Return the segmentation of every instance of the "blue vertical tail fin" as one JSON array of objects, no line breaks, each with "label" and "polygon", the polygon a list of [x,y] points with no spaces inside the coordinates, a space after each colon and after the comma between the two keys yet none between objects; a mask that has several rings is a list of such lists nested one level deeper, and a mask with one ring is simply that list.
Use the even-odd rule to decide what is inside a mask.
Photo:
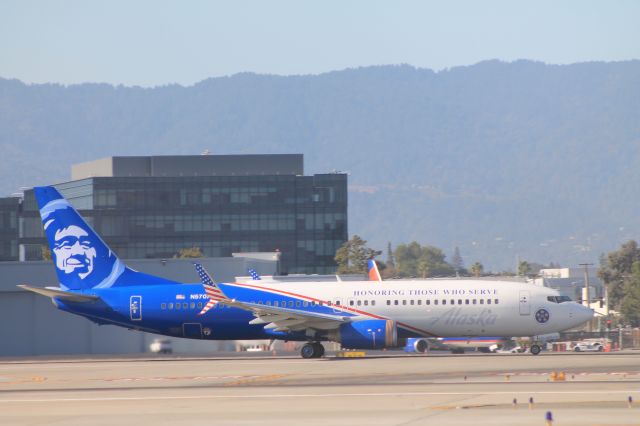
[{"label": "blue vertical tail fin", "polygon": [[35,187],[34,192],[38,204],[43,225],[61,288],[65,290],[80,291],[96,288],[106,288],[116,286],[160,284],[169,284],[174,282],[135,271],[127,267],[61,194],[52,186],[46,187]]}]

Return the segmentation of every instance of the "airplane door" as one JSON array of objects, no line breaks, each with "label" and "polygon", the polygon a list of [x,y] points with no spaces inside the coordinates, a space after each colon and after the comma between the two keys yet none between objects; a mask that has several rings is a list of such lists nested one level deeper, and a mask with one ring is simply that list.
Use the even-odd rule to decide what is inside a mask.
[{"label": "airplane door", "polygon": [[519,293],[519,309],[520,315],[530,315],[531,308],[530,307],[530,292],[526,290],[521,290]]},{"label": "airplane door", "polygon": [[130,319],[133,321],[138,321],[142,320],[142,296],[136,295],[130,297]]},{"label": "airplane door", "polygon": [[201,323],[184,323],[183,326],[183,336],[186,338],[195,338],[199,339],[202,338],[202,327]]}]

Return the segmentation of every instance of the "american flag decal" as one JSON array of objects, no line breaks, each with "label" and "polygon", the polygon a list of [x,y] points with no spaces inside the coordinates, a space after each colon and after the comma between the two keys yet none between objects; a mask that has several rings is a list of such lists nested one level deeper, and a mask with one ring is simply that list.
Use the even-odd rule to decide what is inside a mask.
[{"label": "american flag decal", "polygon": [[248,269],[248,271],[253,281],[254,280],[261,280],[260,276],[259,275],[255,269]]},{"label": "american flag decal", "polygon": [[200,264],[194,263],[197,272],[199,276],[209,300],[202,310],[200,311],[198,315],[202,315],[204,314],[218,303],[222,301],[228,300],[228,298],[223,294],[210,276],[204,268]]}]

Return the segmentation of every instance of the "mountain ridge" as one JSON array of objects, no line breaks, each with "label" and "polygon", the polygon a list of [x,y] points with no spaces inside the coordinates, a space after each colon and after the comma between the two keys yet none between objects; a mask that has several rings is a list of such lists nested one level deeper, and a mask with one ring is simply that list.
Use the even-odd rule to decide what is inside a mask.
[{"label": "mountain ridge", "polygon": [[[350,233],[358,233],[380,249],[390,240],[397,244],[413,240],[439,246],[449,254],[457,244],[468,264],[478,260],[495,269],[513,268],[515,255],[533,261],[569,264],[592,259],[640,232],[640,221],[634,213],[640,177],[640,60],[555,65],[523,60],[508,63],[494,60],[437,71],[404,65],[363,67],[313,75],[279,76],[244,73],[207,79],[190,86],[170,85],[148,88],[89,83],[76,85],[30,84],[0,78],[0,166],[0,193],[7,194],[20,187],[69,180],[70,164],[113,155],[195,154],[208,148],[213,154],[302,152],[305,156],[306,174],[342,170],[350,172]],[[359,187],[377,188],[374,192],[358,191]]]}]

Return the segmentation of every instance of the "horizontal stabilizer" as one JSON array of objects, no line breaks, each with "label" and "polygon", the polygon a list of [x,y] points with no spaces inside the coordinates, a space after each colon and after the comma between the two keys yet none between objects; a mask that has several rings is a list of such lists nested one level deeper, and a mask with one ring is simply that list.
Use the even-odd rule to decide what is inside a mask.
[{"label": "horizontal stabilizer", "polygon": [[98,300],[101,298],[99,296],[91,295],[85,295],[66,291],[56,288],[46,288],[34,287],[27,285],[17,285],[22,289],[36,293],[45,296],[52,298],[57,298],[65,301],[78,302],[93,302]]}]

